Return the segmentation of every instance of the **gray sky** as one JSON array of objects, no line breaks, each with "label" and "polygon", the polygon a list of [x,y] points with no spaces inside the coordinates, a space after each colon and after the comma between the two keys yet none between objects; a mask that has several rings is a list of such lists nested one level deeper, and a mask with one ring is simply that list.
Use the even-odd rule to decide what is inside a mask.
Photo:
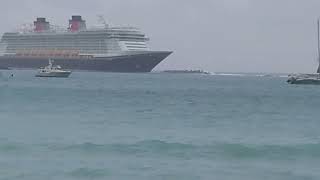
[{"label": "gray sky", "polygon": [[174,50],[173,54],[156,68],[157,70],[168,69],[203,69],[215,72],[315,72],[317,64],[316,20],[320,13],[320,0],[190,0],[80,0],[1,0],[0,13],[1,21],[0,32],[11,31],[18,28],[20,24],[32,22],[38,16],[43,16],[48,18],[52,24],[67,25],[67,21],[71,15],[80,14],[86,19],[89,26],[97,24],[97,14],[104,15],[107,21],[115,25],[125,25],[129,24],[140,28],[150,37],[152,48],[156,50]]}]

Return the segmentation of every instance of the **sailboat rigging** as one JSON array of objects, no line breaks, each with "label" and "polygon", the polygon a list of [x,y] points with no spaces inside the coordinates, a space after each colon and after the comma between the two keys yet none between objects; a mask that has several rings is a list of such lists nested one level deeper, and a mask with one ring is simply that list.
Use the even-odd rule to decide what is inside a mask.
[{"label": "sailboat rigging", "polygon": [[290,84],[318,84],[320,85],[320,49],[320,18],[318,18],[317,21],[317,43],[318,47],[317,49],[318,53],[317,58],[318,62],[318,66],[317,73],[315,74],[295,74],[289,75],[289,79],[286,81]]}]

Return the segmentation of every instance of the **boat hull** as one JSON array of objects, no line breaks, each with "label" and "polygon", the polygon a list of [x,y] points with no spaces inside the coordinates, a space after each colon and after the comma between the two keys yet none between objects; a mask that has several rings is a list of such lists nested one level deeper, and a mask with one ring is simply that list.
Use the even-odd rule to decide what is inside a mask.
[{"label": "boat hull", "polygon": [[70,76],[71,72],[72,71],[66,71],[64,72],[51,72],[47,73],[49,72],[45,73],[40,72],[34,76],[38,77],[51,77],[64,78],[68,78]]},{"label": "boat hull", "polygon": [[317,79],[303,79],[299,80],[288,80],[287,82],[290,84],[302,84],[309,85],[307,84],[314,85],[320,85],[320,79],[316,80]]},{"label": "boat hull", "polygon": [[318,74],[300,74],[296,75],[290,75],[288,80],[286,81],[290,84],[304,84],[308,85],[306,84],[316,85],[320,85],[320,75]]},{"label": "boat hull", "polygon": [[[80,70],[93,71],[116,72],[149,72],[162,61],[173,52],[165,51],[167,52],[144,52],[146,53],[128,55],[107,57],[85,58],[53,58],[55,63],[61,65],[64,69]],[[9,68],[18,69],[36,69],[43,66],[47,65],[48,59],[50,57],[16,57],[18,56],[10,57],[0,56],[0,66]]]}]

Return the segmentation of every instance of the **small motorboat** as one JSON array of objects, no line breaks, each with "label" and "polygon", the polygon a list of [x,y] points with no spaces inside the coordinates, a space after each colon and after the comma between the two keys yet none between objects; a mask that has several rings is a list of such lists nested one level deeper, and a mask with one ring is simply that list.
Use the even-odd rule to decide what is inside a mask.
[{"label": "small motorboat", "polygon": [[61,68],[62,67],[58,65],[54,66],[53,64],[53,60],[49,59],[49,65],[42,68],[39,68],[37,74],[34,76],[39,77],[55,77],[66,78],[70,76],[71,72],[72,71],[64,70]]}]

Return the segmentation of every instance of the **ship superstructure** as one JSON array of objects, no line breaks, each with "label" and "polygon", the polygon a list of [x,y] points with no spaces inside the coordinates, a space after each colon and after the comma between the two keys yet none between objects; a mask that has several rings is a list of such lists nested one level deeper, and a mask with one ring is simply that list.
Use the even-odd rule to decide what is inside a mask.
[{"label": "ship superstructure", "polygon": [[48,58],[52,58],[56,62],[69,69],[120,72],[148,72],[173,52],[167,51],[152,51],[148,46],[149,39],[139,29],[132,27],[111,27],[105,26],[104,28],[92,29],[87,29],[85,20],[80,16],[73,16],[69,21],[69,26],[66,31],[57,30],[51,27],[50,23],[44,18],[38,18],[34,23],[34,30],[25,32],[8,32],[3,35],[0,44],[0,66],[6,66],[12,68],[37,68],[47,62]]}]

